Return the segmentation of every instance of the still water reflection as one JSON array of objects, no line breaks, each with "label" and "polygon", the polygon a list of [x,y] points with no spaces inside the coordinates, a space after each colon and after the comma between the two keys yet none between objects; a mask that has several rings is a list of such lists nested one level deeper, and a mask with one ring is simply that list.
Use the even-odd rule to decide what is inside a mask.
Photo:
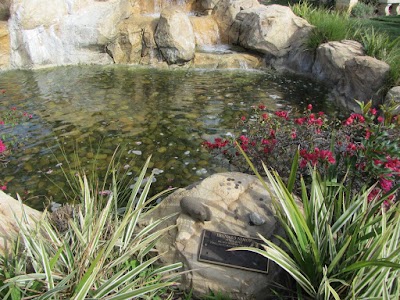
[{"label": "still water reflection", "polygon": [[66,184],[59,165],[63,162],[62,149],[72,162],[73,153],[79,152],[81,165],[90,164],[95,156],[106,165],[117,145],[122,145],[124,150],[122,159],[127,161],[134,160],[130,164],[134,171],[138,171],[148,156],[152,154],[152,168],[157,170],[155,189],[162,190],[169,186],[182,187],[216,172],[225,171],[227,167],[214,160],[201,146],[203,139],[235,131],[235,126],[240,116],[251,110],[251,106],[263,103],[271,110],[301,107],[310,102],[318,109],[331,112],[335,108],[326,101],[326,91],[309,80],[304,80],[294,77],[284,77],[268,72],[232,70],[216,71],[194,70],[161,70],[114,66],[77,66],[31,71],[8,71],[0,74],[0,89],[5,89],[6,93],[0,96],[0,110],[5,111],[14,106],[33,115],[32,119],[13,128],[2,127],[3,133],[7,130],[23,141],[23,146],[9,157],[9,163],[1,167],[0,181],[8,181],[8,190],[14,197],[16,192],[23,194],[28,204],[38,208],[48,201],[60,201],[61,196],[53,181],[62,187]]}]

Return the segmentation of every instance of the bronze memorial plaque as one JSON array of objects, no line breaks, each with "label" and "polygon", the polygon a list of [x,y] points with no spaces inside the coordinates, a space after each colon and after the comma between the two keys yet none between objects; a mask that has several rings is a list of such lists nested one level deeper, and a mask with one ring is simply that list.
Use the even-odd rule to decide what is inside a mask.
[{"label": "bronze memorial plaque", "polygon": [[236,247],[256,247],[261,248],[262,240],[258,239],[223,233],[207,230],[203,230],[202,235],[198,258],[199,261],[223,265],[225,266],[263,273],[268,273],[269,260],[260,254],[248,251],[226,251],[229,249]]}]

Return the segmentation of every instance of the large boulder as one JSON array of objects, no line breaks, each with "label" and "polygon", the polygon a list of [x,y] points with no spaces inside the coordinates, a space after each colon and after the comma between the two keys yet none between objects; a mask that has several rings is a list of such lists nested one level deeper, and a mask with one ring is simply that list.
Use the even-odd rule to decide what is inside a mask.
[{"label": "large boulder", "polygon": [[335,94],[340,96],[338,99],[343,106],[353,110],[357,110],[359,109],[353,99],[364,102],[372,100],[374,105],[377,105],[382,102],[383,98],[382,91],[382,87],[385,83],[389,74],[390,66],[384,62],[369,56],[357,56],[345,62],[344,75],[336,87]]},{"label": "large boulder", "polygon": [[220,0],[215,6],[212,13],[218,23],[221,39],[222,42],[225,43],[229,42],[229,31],[235,19],[237,14],[242,10],[261,6],[257,0]]},{"label": "large boulder", "polygon": [[107,49],[112,57],[115,63],[122,64],[157,64],[161,59],[160,55],[154,40],[154,33],[159,19],[149,16],[133,15],[122,22],[118,28],[118,33],[115,39],[111,43],[107,45]]},{"label": "large boulder", "polygon": [[314,64],[312,68],[312,74],[318,79],[325,82],[330,85],[335,85],[344,77],[345,62],[358,56],[365,56],[363,46],[358,42],[350,40],[344,40],[342,41],[335,41],[322,44],[317,48],[316,52],[316,56]]},{"label": "large boulder", "polygon": [[11,7],[11,17],[9,21],[12,53],[11,54],[11,64],[15,67],[32,67],[44,65],[56,65],[86,63],[111,63],[111,59],[105,51],[105,45],[115,37],[117,24],[130,14],[130,1],[122,0],[96,1],[92,0],[15,0]]},{"label": "large boulder", "polygon": [[170,64],[181,64],[189,61],[193,59],[195,54],[195,37],[192,25],[187,14],[183,12],[178,8],[171,7],[163,10],[155,32],[155,41],[165,60]]},{"label": "large boulder", "polygon": [[21,222],[24,217],[24,214],[26,214],[28,223],[34,225],[35,221],[40,219],[42,213],[27,206],[21,203],[10,196],[6,194],[0,190],[0,254],[3,254],[11,250],[12,241],[17,235],[19,231],[18,222]]},{"label": "large boulder", "polygon": [[[220,173],[211,176],[198,183],[183,189],[179,189],[162,201],[160,205],[148,215],[148,220],[159,219],[172,214],[178,214],[168,220],[163,226],[176,225],[156,245],[158,252],[166,254],[161,257],[166,264],[181,261],[187,271],[182,276],[182,288],[193,291],[194,296],[199,297],[208,295],[210,290],[230,295],[232,299],[266,299],[269,285],[278,280],[281,269],[270,261],[267,274],[199,261],[198,255],[203,229],[211,231],[240,236],[257,238],[259,233],[268,239],[278,242],[274,236],[277,234],[282,235],[282,229],[276,218],[270,196],[259,180],[254,176],[241,173]],[[208,207],[205,211],[207,217],[211,215],[211,221],[201,222],[188,215],[186,201],[196,201],[194,206],[201,210],[202,205]],[[182,207],[180,203],[183,198],[186,202]],[[209,215],[208,209],[212,212]]]},{"label": "large boulder", "polygon": [[274,5],[264,6],[262,5],[254,8],[245,9],[238,13],[232,26],[229,33],[230,42],[241,46],[245,48],[266,54],[267,58],[284,57],[292,50],[304,45],[313,27],[305,20],[295,15],[288,6]]}]

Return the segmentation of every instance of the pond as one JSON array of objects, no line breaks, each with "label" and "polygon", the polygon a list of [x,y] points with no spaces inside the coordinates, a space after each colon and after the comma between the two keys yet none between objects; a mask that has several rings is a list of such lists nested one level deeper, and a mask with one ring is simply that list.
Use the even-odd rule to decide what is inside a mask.
[{"label": "pond", "polygon": [[67,188],[63,170],[78,165],[88,169],[95,159],[99,165],[106,166],[117,146],[122,147],[120,161],[125,161],[133,171],[129,176],[136,176],[148,156],[152,154],[151,169],[155,170],[157,180],[153,185],[155,192],[171,187],[184,187],[216,172],[227,171],[227,167],[211,156],[201,145],[204,140],[235,131],[235,126],[242,115],[250,112],[252,105],[265,104],[270,111],[283,109],[302,108],[311,102],[317,110],[336,111],[334,105],[327,100],[327,90],[308,79],[288,76],[283,77],[268,71],[232,70],[214,71],[189,69],[185,70],[162,70],[124,66],[73,66],[35,70],[17,70],[0,73],[0,89],[7,91],[0,95],[0,108],[3,113],[13,108],[18,111],[27,112],[31,118],[11,128],[5,125],[0,128],[9,140],[20,142],[20,147],[13,151],[1,168],[0,184],[7,182],[7,192],[14,196],[18,192],[28,205],[41,209],[51,201],[62,202],[63,197],[59,188]]}]

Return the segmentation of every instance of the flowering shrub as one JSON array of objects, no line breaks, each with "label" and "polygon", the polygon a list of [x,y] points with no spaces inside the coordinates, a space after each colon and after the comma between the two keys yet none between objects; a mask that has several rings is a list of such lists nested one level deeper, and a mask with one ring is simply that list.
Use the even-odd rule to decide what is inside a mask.
[{"label": "flowering shrub", "polygon": [[[277,111],[273,113],[267,113],[265,105],[259,105],[250,116],[242,116],[237,126],[240,131],[238,138],[233,136],[227,139],[217,138],[213,141],[206,141],[202,144],[213,153],[217,155],[221,155],[241,171],[248,172],[248,165],[243,156],[239,154],[235,146],[236,141],[250,158],[259,171],[262,172],[262,162],[274,169],[285,179],[290,174],[291,162],[297,150],[299,150],[300,159],[298,176],[308,177],[309,173],[308,165],[315,167],[321,175],[331,180],[336,179],[341,181],[344,177],[348,186],[356,190],[365,184],[373,184],[378,182],[370,196],[371,200],[390,191],[399,183],[400,175],[400,158],[399,139],[400,135],[399,116],[390,116],[390,111],[382,107],[383,115],[378,115],[378,111],[369,104],[361,105],[362,114],[352,113],[344,122],[337,119],[329,120],[324,112],[315,113],[310,103],[302,113],[291,111]],[[386,204],[395,199],[393,194],[387,200]]]}]

